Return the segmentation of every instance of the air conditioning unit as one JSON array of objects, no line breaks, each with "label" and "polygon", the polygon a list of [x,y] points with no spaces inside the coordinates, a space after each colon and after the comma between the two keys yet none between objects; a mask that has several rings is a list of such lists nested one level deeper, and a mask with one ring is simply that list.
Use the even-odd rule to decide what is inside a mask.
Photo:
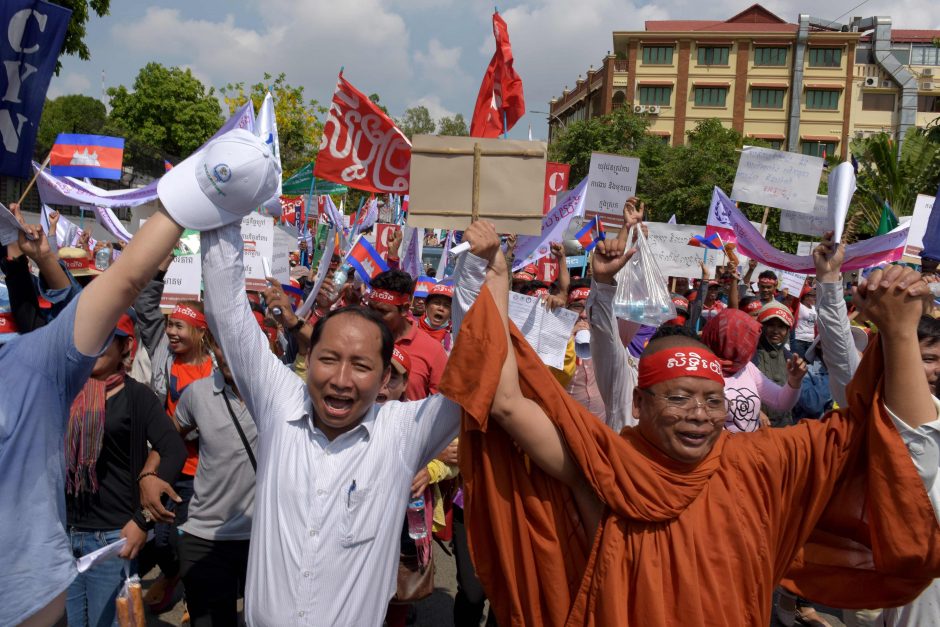
[{"label": "air conditioning unit", "polygon": [[864,79],[864,86],[867,87],[877,87],[878,85],[878,81],[877,77],[868,77]]},{"label": "air conditioning unit", "polygon": [[931,77],[935,74],[934,73],[932,68],[924,68],[922,72],[922,76],[927,77]]},{"label": "air conditioning unit", "polygon": [[921,83],[920,88],[922,90],[929,91],[934,89],[934,83],[930,81],[925,81]]},{"label": "air conditioning unit", "polygon": [[885,80],[881,82],[881,87],[886,88],[891,88],[893,83],[889,80]]},{"label": "air conditioning unit", "polygon": [[647,111],[647,106],[638,104],[635,104],[633,108],[634,113],[643,113]]},{"label": "air conditioning unit", "polygon": [[647,107],[647,112],[652,115],[659,115],[661,108],[659,105],[651,105]]}]

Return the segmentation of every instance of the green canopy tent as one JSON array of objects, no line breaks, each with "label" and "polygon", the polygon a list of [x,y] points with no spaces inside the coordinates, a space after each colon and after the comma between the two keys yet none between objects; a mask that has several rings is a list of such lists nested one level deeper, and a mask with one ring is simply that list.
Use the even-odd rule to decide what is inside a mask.
[{"label": "green canopy tent", "polygon": [[349,191],[348,187],[343,185],[319,179],[313,179],[313,172],[314,162],[310,162],[282,183],[282,194],[287,196],[306,195],[321,195],[328,194],[332,195],[345,194]]}]

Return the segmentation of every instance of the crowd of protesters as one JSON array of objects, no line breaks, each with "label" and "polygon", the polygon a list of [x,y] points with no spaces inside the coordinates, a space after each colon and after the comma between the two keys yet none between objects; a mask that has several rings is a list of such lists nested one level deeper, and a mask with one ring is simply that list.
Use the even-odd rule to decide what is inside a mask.
[{"label": "crowd of protesters", "polygon": [[[616,318],[613,305],[618,272],[634,253],[619,237],[600,242],[583,277],[570,277],[561,242],[551,246],[560,276],[548,285],[528,266],[510,275],[514,245],[485,222],[475,222],[463,234],[472,247],[423,297],[415,297],[416,278],[401,270],[395,237],[386,258],[390,268],[365,284],[351,272],[344,286],[326,279],[309,316],[299,317],[288,294],[273,277],[263,292],[246,292],[238,218],[260,203],[239,189],[223,202],[206,195],[191,203],[186,167],[160,186],[163,205],[106,269],[86,245],[55,250],[55,237],[30,224],[0,255],[8,307],[0,313],[0,363],[5,374],[0,400],[0,535],[6,548],[0,562],[1,624],[55,624],[64,612],[69,625],[117,625],[115,602],[129,575],[160,571],[143,598],[150,614],[165,612],[183,593],[191,625],[237,625],[240,598],[248,625],[405,625],[414,620],[414,603],[434,591],[433,541],[454,554],[457,572],[454,625],[465,626],[488,624],[692,624],[766,624],[771,614],[784,624],[827,625],[813,603],[830,601],[804,567],[829,503],[878,445],[860,445],[863,422],[884,419],[900,446],[888,442],[906,508],[891,513],[899,526],[927,510],[919,545],[887,566],[875,543],[893,543],[892,529],[872,524],[867,550],[877,553],[858,594],[883,580],[892,592],[860,600],[845,592],[845,622],[857,625],[940,625],[936,509],[940,501],[936,387],[940,376],[940,327],[926,283],[935,279],[899,265],[876,271],[849,292],[840,269],[845,248],[826,236],[813,253],[817,271],[798,295],[782,292],[774,272],[719,266],[713,278],[703,265],[701,280],[668,279],[677,317],[654,329]],[[506,293],[511,289],[577,314],[561,369],[535,364],[507,323]],[[165,273],[183,226],[202,230],[203,301],[178,301],[168,313],[160,308]],[[667,496],[707,465],[720,466],[705,495],[667,516],[667,498],[650,505],[635,495],[648,463],[671,472]],[[74,561],[121,540],[119,555],[78,574]],[[642,224],[644,206],[633,198],[624,207],[625,230]],[[293,273],[306,297],[315,284],[316,266]],[[540,519],[531,508],[557,499],[563,509]],[[540,597],[541,618],[521,616],[531,596]],[[555,554],[528,536],[561,537]],[[855,574],[847,569],[832,590],[851,588]],[[544,558],[573,572],[538,572]],[[264,188],[271,173],[249,171]],[[636,486],[621,489],[621,470]],[[332,257],[329,277],[343,260]]]}]

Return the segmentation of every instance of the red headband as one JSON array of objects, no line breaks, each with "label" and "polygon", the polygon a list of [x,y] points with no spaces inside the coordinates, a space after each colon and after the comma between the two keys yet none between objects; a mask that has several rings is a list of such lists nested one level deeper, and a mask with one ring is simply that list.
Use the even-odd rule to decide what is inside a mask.
[{"label": "red headband", "polygon": [[775,287],[776,287],[777,283],[777,281],[773,279],[767,278],[760,278],[758,281],[758,285],[771,285]]},{"label": "red headband", "polygon": [[531,296],[537,297],[546,296],[549,294],[549,290],[544,287],[539,287],[527,293],[526,295]]},{"label": "red headband", "polygon": [[208,326],[204,314],[190,307],[184,305],[178,304],[172,313],[168,318],[182,321],[194,327],[208,330]]},{"label": "red headband", "polygon": [[570,291],[568,298],[568,303],[571,303],[585,300],[589,297],[590,293],[590,288],[586,287],[578,287]]},{"label": "red headband", "polygon": [[639,365],[638,387],[645,389],[658,383],[682,377],[695,377],[709,379],[724,385],[724,381],[721,364],[718,358],[708,349],[696,346],[679,346],[662,350],[650,355],[644,355],[641,359]]},{"label": "red headband", "polygon": [[410,295],[405,294],[398,292],[382,289],[373,289],[369,296],[370,303],[381,303],[396,306],[401,306],[408,305],[411,301]]}]

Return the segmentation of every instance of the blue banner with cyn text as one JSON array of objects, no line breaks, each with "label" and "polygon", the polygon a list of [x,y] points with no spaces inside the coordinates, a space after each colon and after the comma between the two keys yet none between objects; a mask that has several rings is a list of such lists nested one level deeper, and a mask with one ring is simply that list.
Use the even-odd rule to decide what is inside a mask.
[{"label": "blue banner with cyn text", "polygon": [[0,5],[0,60],[4,64],[0,75],[0,170],[0,174],[29,177],[36,136],[48,88],[68,26],[71,10],[40,0],[4,0]]}]

